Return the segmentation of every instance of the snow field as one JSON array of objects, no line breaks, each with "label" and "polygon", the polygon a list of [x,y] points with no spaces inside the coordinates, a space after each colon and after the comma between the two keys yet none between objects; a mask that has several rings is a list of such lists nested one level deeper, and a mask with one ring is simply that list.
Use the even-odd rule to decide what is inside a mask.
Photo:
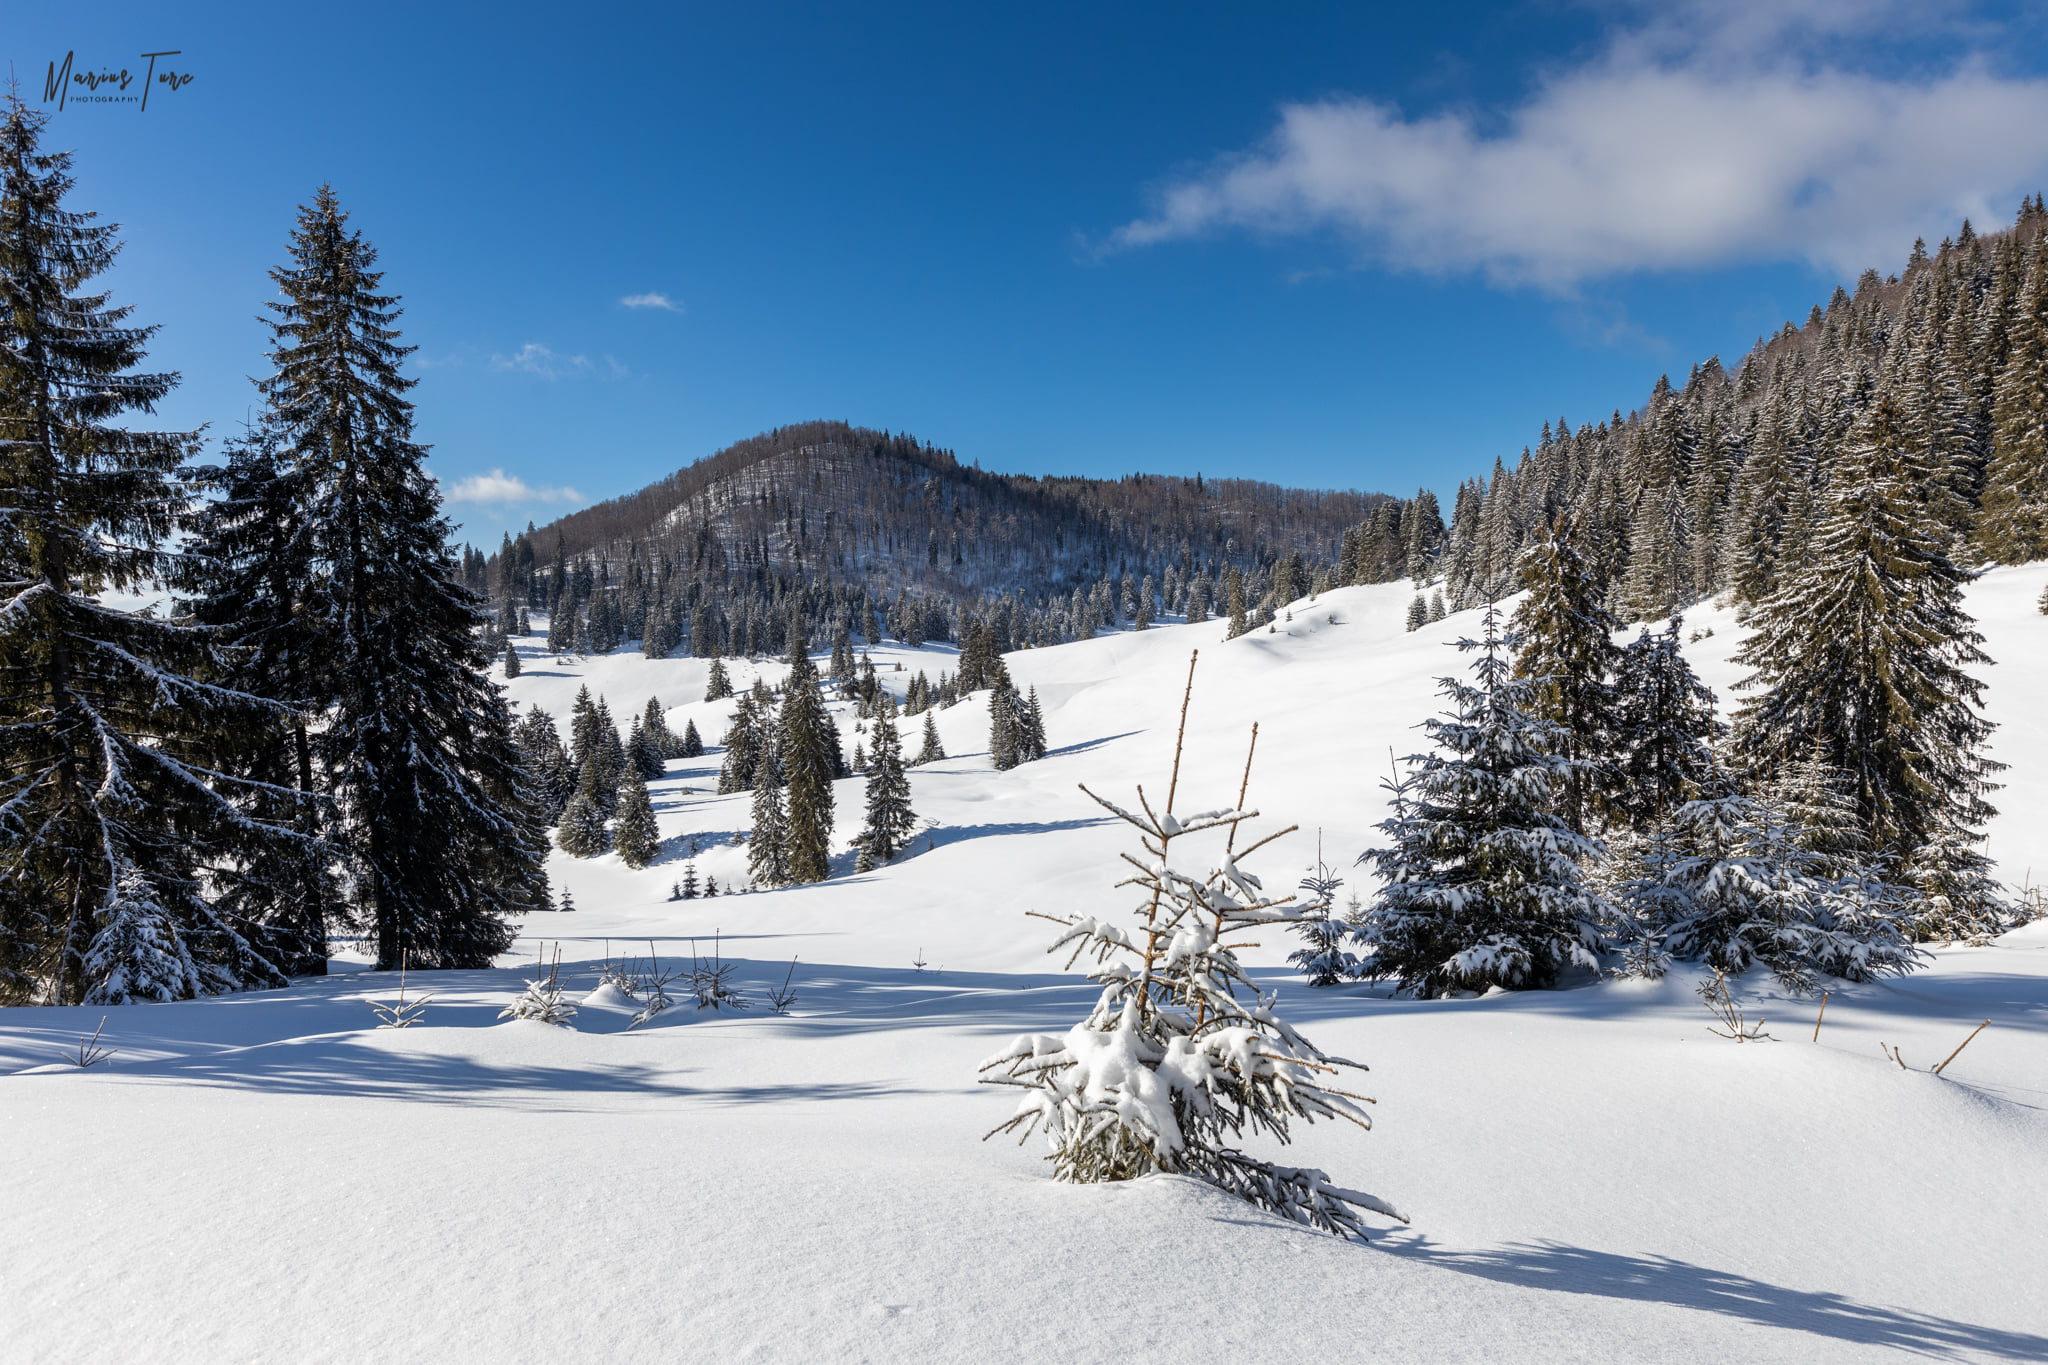
[{"label": "snow field", "polygon": [[[1279,968],[1292,943],[1276,935],[1251,957],[1282,987],[1281,1012],[1327,1051],[1369,1062],[1376,1128],[1300,1127],[1285,1158],[1386,1197],[1414,1218],[1363,1248],[1290,1227],[1185,1179],[1067,1188],[1045,1178],[1040,1145],[976,1140],[1010,1113],[1011,1095],[974,1085],[975,1065],[1018,1031],[1064,1031],[1094,994],[1042,951],[1057,929],[1024,911],[1128,915],[1116,855],[1135,844],[1076,789],[1163,798],[1189,649],[1201,648],[1177,810],[1234,801],[1252,721],[1261,722],[1249,796],[1260,830],[1304,826],[1251,861],[1270,886],[1290,886],[1316,853],[1342,869],[1372,840],[1389,752],[1410,753],[1474,613],[1405,633],[1406,584],[1325,593],[1272,631],[1225,642],[1220,621],[1008,655],[1017,685],[1038,687],[1053,753],[1005,774],[989,771],[982,700],[937,713],[949,759],[911,772],[917,813],[938,825],[892,866],[851,874],[861,780],[840,783],[834,880],[817,886],[678,903],[666,900],[694,833],[699,874],[745,881],[746,796],[716,797],[717,748],[654,784],[663,859],[636,873],[611,856],[550,862],[580,913],[534,917],[499,970],[411,978],[436,997],[420,1028],[376,1033],[366,1001],[396,996],[388,976],[354,969],[273,992],[155,1007],[0,1012],[0,1162],[2,1361],[196,1359],[359,1359],[401,1349],[459,1360],[622,1351],[681,1360],[1241,1359],[1590,1360],[2048,1357],[2039,1275],[2048,1249],[2048,923],[2013,932],[1988,949],[1943,949],[1915,976],[1835,991],[1815,1044],[1816,1006],[1748,978],[1735,991],[1779,1041],[1738,1045],[1711,1036],[1684,963],[1667,980],[1437,1002],[1394,1001],[1361,985],[1313,992]],[[1995,756],[2010,764],[1990,847],[2009,882],[2048,865],[2041,674],[2048,623],[2034,608],[2048,565],[1990,573],[1969,596],[1988,643]],[[793,1014],[671,1012],[628,1034],[623,1010],[588,1003],[570,1030],[496,1018],[553,943],[579,1000],[605,954],[709,955],[713,933],[757,1002],[798,955]],[[625,725],[654,694],[716,747],[731,703],[703,703],[705,662],[622,654],[564,665],[529,648],[511,694],[565,718],[586,681]],[[1732,710],[1733,613],[1695,610],[1688,656]],[[955,664],[950,649],[871,652],[891,690]],[[84,1073],[53,1058],[104,1012],[115,1059]],[[1993,1022],[1938,1079],[1926,1072],[1986,1016]]]}]

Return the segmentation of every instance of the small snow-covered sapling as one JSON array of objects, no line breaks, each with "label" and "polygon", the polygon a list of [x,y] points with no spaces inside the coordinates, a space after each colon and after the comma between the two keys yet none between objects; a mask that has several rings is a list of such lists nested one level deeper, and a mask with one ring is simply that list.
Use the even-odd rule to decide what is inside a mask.
[{"label": "small snow-covered sapling", "polygon": [[372,1012],[380,1019],[377,1029],[403,1029],[419,1021],[428,1005],[434,999],[431,995],[412,1001],[406,1000],[406,979],[409,954],[402,954],[400,991],[397,1001],[390,1005],[371,1001]]},{"label": "small snow-covered sapling", "polygon": [[80,1037],[75,1054],[59,1050],[58,1054],[61,1059],[71,1063],[81,1069],[89,1068],[115,1055],[115,1050],[101,1044],[100,1039],[107,1018],[104,1014],[91,1038]]}]

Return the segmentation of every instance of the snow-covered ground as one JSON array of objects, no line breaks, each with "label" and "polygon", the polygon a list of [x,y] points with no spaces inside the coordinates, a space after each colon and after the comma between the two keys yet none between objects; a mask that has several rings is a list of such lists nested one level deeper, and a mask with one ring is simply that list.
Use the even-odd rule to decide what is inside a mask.
[{"label": "snow-covered ground", "polygon": [[[1406,634],[1404,584],[1325,593],[1272,631],[1225,642],[1219,621],[1009,655],[1015,680],[1039,689],[1053,753],[1007,774],[990,771],[981,701],[938,713],[949,760],[913,771],[914,804],[935,826],[895,865],[801,889],[671,902],[690,839],[700,874],[745,883],[746,798],[713,795],[718,755],[676,763],[654,792],[666,846],[655,867],[554,858],[579,913],[536,917],[501,968],[412,981],[435,996],[420,1027],[377,1033],[368,1002],[396,996],[394,980],[357,969],[278,991],[161,1007],[0,1011],[0,1360],[652,1358],[690,1360],[1835,1360],[1903,1351],[1955,1359],[2048,1359],[2048,923],[1977,949],[1944,949],[1911,978],[1836,990],[1814,1043],[1815,1002],[1738,984],[1777,1042],[1740,1045],[1712,1037],[1684,967],[1667,980],[1431,1003],[1391,1000],[1362,986],[1312,992],[1282,969],[1282,938],[1253,955],[1282,989],[1281,1010],[1325,1049],[1370,1063],[1376,1129],[1300,1128],[1288,1158],[1389,1199],[1413,1217],[1364,1248],[1289,1226],[1185,1179],[1073,1188],[1049,1180],[1037,1146],[978,1140],[1010,1112],[1006,1093],[975,1085],[975,1065],[1019,1030],[1065,1030],[1093,994],[1042,951],[1054,928],[1026,911],[1126,914],[1116,855],[1132,844],[1080,791],[1163,794],[1189,650],[1200,647],[1179,809],[1233,801],[1253,720],[1261,724],[1248,804],[1300,830],[1254,860],[1270,884],[1292,882],[1316,854],[1347,868],[1382,816],[1389,752],[1410,753],[1474,613]],[[2048,565],[1990,573],[1970,596],[1995,660],[1988,694],[2006,779],[1990,847],[2008,881],[2048,877],[2048,621],[2034,611]],[[594,1002],[566,1029],[496,1017],[556,943],[580,998],[605,954],[709,955],[714,934],[757,1002],[797,960],[792,1014],[671,1012],[628,1034],[625,1012]],[[706,664],[625,654],[567,664],[530,648],[512,695],[558,716],[587,682],[624,724],[652,695],[716,746],[730,703],[702,703]],[[1702,608],[1687,618],[1694,666],[1732,705],[1734,616]],[[955,663],[936,648],[873,652],[892,688]],[[105,1013],[113,1060],[85,1072],[54,1060]],[[860,823],[859,780],[840,784],[841,841]],[[1992,1023],[1940,1078],[1928,1071],[1986,1017]]]}]

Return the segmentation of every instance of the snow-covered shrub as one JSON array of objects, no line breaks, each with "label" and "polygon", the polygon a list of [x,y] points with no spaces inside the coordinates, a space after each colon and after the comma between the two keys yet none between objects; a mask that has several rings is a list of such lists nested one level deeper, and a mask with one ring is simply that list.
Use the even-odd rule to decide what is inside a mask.
[{"label": "snow-covered shrub", "polygon": [[[1238,930],[1300,922],[1305,911],[1291,898],[1271,898],[1232,855],[1237,827],[1258,812],[1229,808],[1176,817],[1172,786],[1163,811],[1156,814],[1139,788],[1140,815],[1086,793],[1139,833],[1144,856],[1122,855],[1136,873],[1119,884],[1140,889],[1134,928],[1088,916],[1042,916],[1065,926],[1050,951],[1070,950],[1069,966],[1085,953],[1095,961],[1088,974],[1103,989],[1091,1014],[1064,1034],[1023,1034],[981,1065],[984,1081],[1022,1089],[1016,1112],[994,1132],[1046,1133],[1058,1179],[1081,1183],[1124,1180],[1155,1172],[1192,1175],[1286,1218],[1337,1234],[1365,1238],[1362,1211],[1403,1218],[1374,1195],[1334,1186],[1322,1171],[1274,1166],[1229,1145],[1249,1131],[1287,1142],[1292,1119],[1343,1118],[1369,1129],[1365,1098],[1333,1086],[1339,1068],[1363,1066],[1322,1053],[1277,1016],[1275,996],[1257,992],[1226,939]],[[1211,871],[1192,875],[1175,866],[1180,841],[1205,834],[1222,843]]]},{"label": "snow-covered shrub", "polygon": [[565,1000],[559,974],[560,954],[557,948],[552,968],[545,978],[537,973],[536,979],[527,983],[521,996],[500,1012],[500,1019],[531,1019],[565,1028],[577,1012],[576,1006]]},{"label": "snow-covered shrub", "polygon": [[1889,885],[1854,864],[1838,867],[1774,799],[1731,795],[1693,801],[1681,806],[1644,854],[1642,875],[1627,889],[1627,901],[1643,926],[1639,936],[1654,938],[1673,957],[1702,961],[1720,972],[1739,975],[1760,964],[1791,990],[1808,991],[1820,975],[1859,980],[1911,970],[1917,954],[1905,940]]}]

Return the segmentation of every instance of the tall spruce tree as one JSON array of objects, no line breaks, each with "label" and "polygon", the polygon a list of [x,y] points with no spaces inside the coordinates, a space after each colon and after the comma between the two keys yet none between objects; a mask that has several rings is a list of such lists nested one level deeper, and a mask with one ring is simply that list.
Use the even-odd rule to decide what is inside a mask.
[{"label": "tall spruce tree", "polygon": [[935,724],[935,717],[932,712],[926,711],[920,750],[913,762],[917,766],[944,759],[946,754]]},{"label": "tall spruce tree", "polygon": [[[128,430],[111,423],[127,412],[149,413],[176,383],[176,375],[134,373],[154,328],[128,326],[129,309],[80,288],[108,270],[119,248],[115,227],[69,206],[70,156],[40,150],[45,118],[8,93],[0,126],[0,1002],[159,999],[281,983],[283,963],[304,952],[307,915],[292,914],[284,952],[268,942],[267,926],[241,916],[229,891],[301,866],[306,846],[288,824],[292,806],[220,771],[212,761],[250,735],[275,736],[286,720],[281,709],[218,681],[228,670],[216,632],[103,606],[100,594],[136,590],[174,577],[164,546],[189,498],[175,474],[196,443],[192,434]],[[253,896],[272,906],[295,893],[288,883]]]},{"label": "tall spruce tree", "polygon": [[253,427],[223,449],[224,463],[192,470],[194,485],[203,495],[188,523],[186,552],[180,559],[177,585],[194,595],[185,605],[196,621],[217,631],[232,646],[226,682],[290,706],[284,724],[255,728],[235,752],[221,754],[215,764],[260,783],[247,806],[294,826],[305,838],[273,867],[273,875],[223,889],[240,916],[272,927],[293,974],[325,974],[328,918],[341,905],[330,853],[319,840],[323,807],[314,776],[310,702],[325,668],[318,654],[323,641],[312,607],[319,569],[305,514],[301,470],[281,458],[280,430],[269,424]]},{"label": "tall spruce tree", "polygon": [[1459,648],[1476,652],[1473,684],[1448,676],[1440,681],[1449,712],[1425,722],[1437,751],[1409,759],[1410,771],[1394,783],[1395,813],[1376,827],[1392,841],[1361,856],[1382,881],[1361,919],[1357,937],[1372,950],[1363,968],[1370,976],[1392,977],[1419,996],[1436,997],[1461,989],[1545,987],[1571,965],[1593,967],[1607,944],[1600,926],[1614,911],[1585,881],[1581,864],[1604,853],[1600,841],[1575,833],[1555,811],[1556,794],[1574,763],[1562,755],[1560,728],[1531,714],[1534,686],[1513,676],[1506,654],[1517,642],[1501,634],[1499,611],[1489,604],[1483,619],[1483,640],[1460,640]]},{"label": "tall spruce tree", "polygon": [[272,372],[258,384],[304,482],[304,509],[322,571],[313,599],[321,626],[326,685],[314,747],[326,788],[343,814],[334,834],[351,859],[356,910],[375,929],[381,968],[486,966],[513,938],[509,917],[546,903],[538,816],[512,741],[509,709],[485,673],[491,657],[477,630],[487,617],[446,549],[451,530],[413,431],[412,381],[398,370],[412,350],[399,342],[397,297],[380,293],[375,249],[348,222],[331,188],[323,186],[298,216],[286,265],[271,272],[283,299],[269,303]]},{"label": "tall spruce tree", "polygon": [[1986,474],[1977,536],[1981,552],[1998,563],[2015,564],[2048,558],[2048,255],[2038,246],[2038,240],[2015,304],[2004,364],[1998,376],[1993,409],[1993,452]]},{"label": "tall spruce tree", "polygon": [[830,876],[829,847],[834,815],[833,782],[843,761],[838,752],[837,733],[820,695],[816,670],[807,656],[798,655],[786,682],[778,727],[780,767],[787,790],[787,879],[800,883],[821,881]]},{"label": "tall spruce tree", "polygon": [[891,707],[876,719],[872,732],[873,751],[869,762],[866,786],[866,823],[860,838],[861,858],[871,866],[886,863],[907,846],[916,829],[916,815],[910,804],[911,789],[903,763],[900,739]]},{"label": "tall spruce tree", "polygon": [[1736,723],[1737,750],[1762,781],[1812,751],[1845,775],[1863,827],[1876,852],[1908,863],[1937,834],[1974,840],[1994,811],[1984,799],[1998,766],[1980,752],[1992,727],[1980,714],[1983,685],[1968,670],[1990,662],[1960,596],[1969,575],[1949,557],[1947,525],[1927,512],[1924,499],[1935,480],[1894,399],[1881,394],[1857,425],[1834,475],[1808,556],[1770,601],[1746,614],[1756,629],[1736,659],[1756,671],[1739,686],[1758,692],[1742,704]]},{"label": "tall spruce tree", "polygon": [[1560,791],[1560,812],[1573,831],[1584,834],[1588,817],[1607,782],[1616,745],[1616,695],[1611,679],[1621,655],[1611,636],[1621,624],[1602,606],[1603,586],[1572,542],[1570,526],[1545,530],[1524,561],[1522,578],[1529,593],[1514,614],[1510,628],[1522,641],[1514,663],[1514,675],[1529,681],[1533,690],[1532,713],[1556,726],[1562,738],[1561,754],[1572,761]]},{"label": "tall spruce tree", "polygon": [[783,795],[783,779],[775,744],[771,741],[762,745],[757,752],[755,767],[750,779],[753,795],[751,805],[752,826],[748,842],[749,873],[755,884],[770,887],[786,885],[792,880],[790,861],[790,830]]}]

